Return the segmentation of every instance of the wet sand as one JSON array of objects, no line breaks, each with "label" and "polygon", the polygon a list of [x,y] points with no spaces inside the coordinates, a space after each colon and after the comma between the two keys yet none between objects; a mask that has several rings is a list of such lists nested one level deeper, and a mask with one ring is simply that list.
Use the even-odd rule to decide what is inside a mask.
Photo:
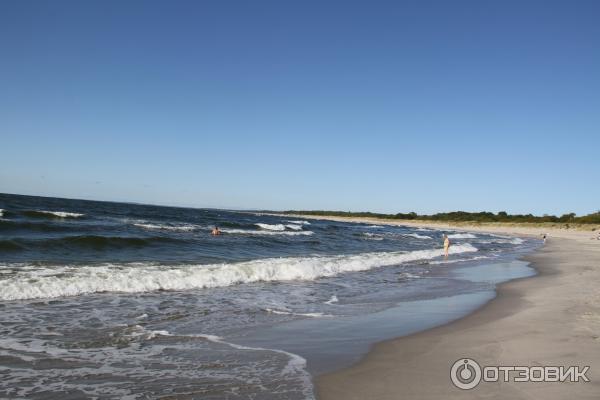
[{"label": "wet sand", "polygon": [[[508,282],[498,286],[496,298],[465,318],[430,330],[376,344],[364,358],[352,367],[317,377],[316,386],[318,399],[449,399],[458,398],[481,399],[596,399],[600,397],[600,241],[591,239],[594,233],[569,230],[542,230],[538,227],[460,227],[464,229],[537,236],[544,231],[550,234],[547,244],[540,250],[526,258],[538,271],[538,276]],[[483,365],[568,366],[590,366],[587,383],[495,383],[483,382],[471,390],[459,390],[450,381],[450,369],[455,360],[468,356]],[[431,227],[443,228],[438,224],[426,224]]]}]

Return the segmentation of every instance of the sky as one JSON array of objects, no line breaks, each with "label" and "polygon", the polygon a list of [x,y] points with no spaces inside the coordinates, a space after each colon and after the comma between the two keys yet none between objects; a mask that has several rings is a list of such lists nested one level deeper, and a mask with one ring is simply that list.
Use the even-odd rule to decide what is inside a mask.
[{"label": "sky", "polygon": [[5,1],[0,2],[0,192],[62,197],[204,207],[287,210],[294,209],[429,213],[455,210],[542,214],[587,213],[600,210],[600,3],[596,1],[181,1]]}]

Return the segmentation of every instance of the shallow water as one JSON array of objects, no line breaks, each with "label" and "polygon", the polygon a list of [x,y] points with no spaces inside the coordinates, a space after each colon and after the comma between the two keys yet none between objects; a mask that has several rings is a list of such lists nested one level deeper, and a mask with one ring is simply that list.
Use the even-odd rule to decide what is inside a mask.
[{"label": "shallow water", "polygon": [[[218,210],[193,209],[0,195],[0,319],[0,397],[59,398],[163,398],[270,398],[300,399],[313,397],[310,375],[354,362],[372,342],[436,325],[460,317],[493,296],[494,283],[531,273],[530,269],[513,259],[537,246],[537,241],[482,234],[467,234],[450,231],[453,253],[447,261],[441,255],[442,231],[289,218]],[[225,232],[216,238],[208,233],[216,224]]]}]

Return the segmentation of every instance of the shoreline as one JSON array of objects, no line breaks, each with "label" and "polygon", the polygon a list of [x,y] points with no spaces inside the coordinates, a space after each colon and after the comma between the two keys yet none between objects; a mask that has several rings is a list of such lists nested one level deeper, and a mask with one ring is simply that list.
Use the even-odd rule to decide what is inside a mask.
[{"label": "shoreline", "polygon": [[[592,282],[600,278],[600,245],[588,231],[516,226],[484,226],[431,223],[411,223],[365,218],[323,217],[296,215],[296,217],[342,221],[414,226],[427,228],[460,230],[537,237],[542,233],[550,234],[547,245],[524,257],[538,273],[534,276],[512,280],[496,285],[496,296],[471,313],[455,321],[413,334],[375,343],[367,354],[354,366],[315,377],[316,397],[323,400],[335,399],[462,398],[562,398],[575,395],[579,398],[595,398],[600,391],[600,289],[596,289]],[[525,365],[529,366],[570,365],[590,366],[587,383],[482,383],[473,390],[461,390],[453,386],[449,377],[451,365],[458,359],[469,356],[483,365]]]},{"label": "shoreline", "polygon": [[418,228],[427,228],[443,230],[445,229],[469,232],[496,233],[509,235],[535,237],[540,238],[542,234],[551,234],[552,236],[566,238],[595,238],[600,230],[600,226],[593,224],[577,224],[570,228],[564,228],[569,224],[555,223],[527,223],[458,221],[443,222],[437,221],[419,220],[388,219],[371,217],[318,216],[307,214],[290,214],[264,213],[264,215],[271,215],[281,217],[299,218],[353,223],[357,223],[399,226],[408,226]]}]

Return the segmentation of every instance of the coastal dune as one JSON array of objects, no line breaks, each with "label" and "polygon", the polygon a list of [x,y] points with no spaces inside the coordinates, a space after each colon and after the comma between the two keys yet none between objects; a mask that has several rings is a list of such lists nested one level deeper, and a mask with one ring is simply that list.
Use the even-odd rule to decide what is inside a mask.
[{"label": "coastal dune", "polygon": [[[424,332],[379,343],[357,364],[349,368],[320,376],[316,380],[317,397],[322,400],[339,399],[499,399],[597,399],[600,395],[600,241],[592,239],[592,233],[563,230],[549,231],[549,239],[543,248],[526,258],[539,273],[535,276],[501,284],[497,290],[497,297],[474,313],[462,319]],[[468,356],[483,366],[590,366],[586,374],[591,382],[482,382],[472,390],[460,390],[450,380],[450,368],[455,361]],[[508,229],[480,229],[497,232],[539,235],[540,231],[521,227]]]}]

